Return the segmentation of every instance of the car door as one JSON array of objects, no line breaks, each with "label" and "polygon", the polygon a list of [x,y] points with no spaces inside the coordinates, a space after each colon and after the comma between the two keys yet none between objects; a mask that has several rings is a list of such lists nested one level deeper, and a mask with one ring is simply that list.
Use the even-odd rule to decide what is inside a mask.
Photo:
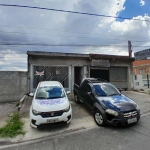
[{"label": "car door", "polygon": [[82,102],[83,101],[84,103],[85,99],[85,87],[87,86],[87,82],[85,80],[80,86],[78,93],[78,95]]},{"label": "car door", "polygon": [[87,105],[90,109],[93,109],[93,104],[95,103],[95,99],[94,95],[92,91],[92,87],[88,84],[85,86],[84,93],[84,100]]}]

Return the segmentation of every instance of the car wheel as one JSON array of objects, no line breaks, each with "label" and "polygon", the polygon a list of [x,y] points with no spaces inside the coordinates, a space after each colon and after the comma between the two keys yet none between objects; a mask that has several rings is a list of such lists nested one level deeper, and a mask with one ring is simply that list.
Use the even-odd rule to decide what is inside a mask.
[{"label": "car wheel", "polygon": [[31,120],[30,122],[30,127],[33,128],[34,128],[31,124]]},{"label": "car wheel", "polygon": [[94,113],[94,119],[97,125],[100,126],[105,126],[105,120],[102,114],[99,110],[95,110]]},{"label": "car wheel", "polygon": [[79,103],[79,100],[77,95],[75,93],[74,98],[75,102],[78,103]]}]

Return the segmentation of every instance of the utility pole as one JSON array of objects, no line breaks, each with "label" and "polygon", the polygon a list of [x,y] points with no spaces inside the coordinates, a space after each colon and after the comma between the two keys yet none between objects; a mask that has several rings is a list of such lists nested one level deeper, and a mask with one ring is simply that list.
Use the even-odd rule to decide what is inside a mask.
[{"label": "utility pole", "polygon": [[131,47],[132,47],[131,41],[128,41],[128,51],[130,59],[132,56],[132,51]]},{"label": "utility pole", "polygon": [[149,89],[149,74],[147,74],[147,79],[148,87]]}]

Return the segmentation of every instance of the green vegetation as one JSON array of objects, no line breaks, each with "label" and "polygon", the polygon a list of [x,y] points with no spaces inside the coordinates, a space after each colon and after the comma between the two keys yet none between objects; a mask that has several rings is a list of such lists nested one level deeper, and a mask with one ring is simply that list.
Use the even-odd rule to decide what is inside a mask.
[{"label": "green vegetation", "polygon": [[19,106],[19,102],[17,102],[16,105],[17,108]]},{"label": "green vegetation", "polygon": [[148,94],[150,94],[150,90],[149,89]]},{"label": "green vegetation", "polygon": [[19,113],[14,113],[10,115],[8,121],[7,119],[6,124],[5,126],[0,128],[0,137],[6,138],[10,137],[14,137],[20,134],[25,134],[25,132],[23,132],[23,126],[24,124],[22,120],[21,119],[21,115],[20,117]]}]

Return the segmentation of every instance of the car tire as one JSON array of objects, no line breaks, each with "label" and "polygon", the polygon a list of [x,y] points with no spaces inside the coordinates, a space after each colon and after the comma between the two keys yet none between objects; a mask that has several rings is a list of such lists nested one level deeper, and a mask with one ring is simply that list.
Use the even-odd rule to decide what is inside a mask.
[{"label": "car tire", "polygon": [[102,114],[99,110],[95,110],[94,113],[94,119],[96,123],[98,126],[102,126],[102,127],[106,125],[106,123],[104,122],[106,122]]},{"label": "car tire", "polygon": [[78,97],[75,93],[74,95],[74,99],[76,103],[79,103],[80,102]]},{"label": "car tire", "polygon": [[30,127],[34,129],[35,128],[31,125],[31,121],[30,123]]}]

